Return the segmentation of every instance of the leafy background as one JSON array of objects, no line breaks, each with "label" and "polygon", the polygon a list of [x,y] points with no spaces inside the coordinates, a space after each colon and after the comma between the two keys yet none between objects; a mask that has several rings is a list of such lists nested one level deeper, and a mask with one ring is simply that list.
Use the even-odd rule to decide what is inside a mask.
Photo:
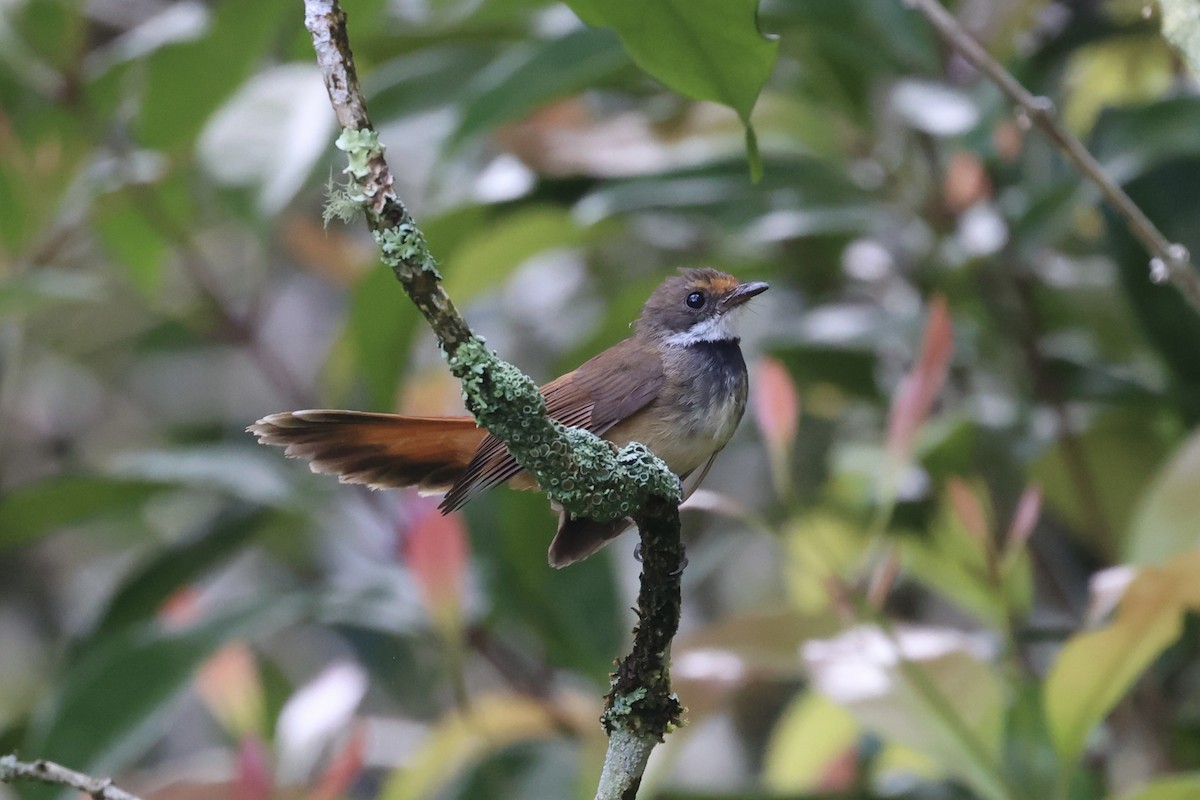
[{"label": "leafy background", "polygon": [[[620,338],[652,286],[677,267],[704,264],[773,283],[743,322],[756,403],[685,520],[690,562],[673,672],[690,721],[657,752],[642,794],[655,797],[1182,798],[1200,794],[1199,526],[1200,321],[1171,288],[1148,281],[1147,257],[1069,165],[898,0],[766,1],[755,22],[752,2],[632,4],[578,0],[569,7],[524,0],[359,1],[348,5],[359,70],[401,188],[441,261],[449,289],[494,348],[544,380]],[[410,493],[369,494],[316,476],[249,440],[243,427],[268,412],[313,405],[442,414],[457,408],[457,387],[360,226],[322,228],[323,190],[343,166],[297,2],[9,0],[0,11],[0,749],[112,774],[147,797],[589,797],[605,744],[596,721],[610,663],[627,641],[637,569],[631,536],[563,573],[544,566],[552,519],[538,496],[498,490],[450,519]],[[1045,94],[1165,232],[1200,253],[1200,104],[1178,56],[1161,38],[1154,4],[962,0],[952,9],[1033,91]]]}]

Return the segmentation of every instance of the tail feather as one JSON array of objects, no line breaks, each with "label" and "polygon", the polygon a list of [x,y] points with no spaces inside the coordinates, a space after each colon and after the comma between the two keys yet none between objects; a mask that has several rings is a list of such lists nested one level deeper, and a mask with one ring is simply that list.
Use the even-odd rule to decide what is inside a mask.
[{"label": "tail feather", "polygon": [[286,447],[285,456],[309,459],[312,472],[338,475],[342,482],[368,485],[372,488],[390,488],[416,486],[428,491],[444,490],[453,484],[466,468],[486,434],[470,417],[418,417],[336,410],[305,410],[269,415],[247,428],[261,443]]}]

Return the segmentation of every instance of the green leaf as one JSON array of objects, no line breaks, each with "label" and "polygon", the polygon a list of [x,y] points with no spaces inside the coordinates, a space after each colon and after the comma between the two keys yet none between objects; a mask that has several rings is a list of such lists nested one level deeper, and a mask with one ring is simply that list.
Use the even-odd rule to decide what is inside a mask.
[{"label": "green leaf", "polygon": [[589,231],[579,226],[568,210],[550,206],[529,206],[502,217],[489,225],[481,226],[475,234],[465,238],[443,263],[447,291],[460,305],[490,289],[495,289],[519,266],[533,256],[551,249],[576,246],[587,241]]},{"label": "green leaf", "polygon": [[835,761],[854,747],[860,734],[858,725],[850,714],[819,693],[806,693],[799,696],[785,709],[768,742],[763,765],[763,780],[768,788],[780,794],[817,791],[822,787],[822,781]]},{"label": "green leaf", "polygon": [[[69,663],[57,697],[37,716],[21,751],[62,762],[87,773],[108,773],[122,768],[162,737],[162,724],[172,710],[174,699],[187,687],[200,664],[228,640],[239,637],[252,638],[268,635],[297,620],[305,607],[300,597],[261,601],[252,607],[233,611],[181,632],[162,632],[154,623],[132,629],[106,640],[101,647]],[[52,789],[29,791],[28,797],[50,797],[60,795]]]},{"label": "green leaf", "polygon": [[421,315],[412,307],[405,308],[407,302],[391,268],[381,262],[354,288],[348,319],[348,332],[366,388],[371,408],[388,411],[394,406],[396,385],[407,358],[408,352]]},{"label": "green leaf", "polygon": [[764,37],[757,28],[757,0],[568,0],[568,4],[587,24],[613,28],[636,63],[670,88],[692,98],[720,102],[734,109],[748,125],[751,109],[774,66],[779,42]]},{"label": "green leaf", "polygon": [[286,0],[257,0],[251,3],[226,0],[218,6],[210,29],[199,39],[162,48],[148,58],[147,85],[141,104],[137,127],[140,142],[145,146],[167,148],[183,144],[194,137],[208,118],[251,72],[269,48],[269,41],[285,20],[291,25],[294,5]]},{"label": "green leaf", "polygon": [[27,544],[64,526],[98,519],[133,514],[152,495],[164,488],[163,484],[150,481],[130,481],[91,476],[61,476],[23,486],[0,498],[0,551]]},{"label": "green leaf", "polygon": [[1196,432],[1188,439],[1153,479],[1143,496],[1134,516],[1125,551],[1129,561],[1139,564],[1160,563],[1174,556],[1200,547],[1200,528],[1196,525],[1200,517],[1200,492],[1196,491],[1200,483],[1200,432]]},{"label": "green leaf", "polygon": [[1183,611],[1200,609],[1200,585],[1194,577],[1200,573],[1200,551],[1195,551],[1164,566],[1143,569],[1126,588],[1113,622],[1100,629],[1076,635],[1067,641],[1047,676],[1045,688],[1045,712],[1052,740],[1065,769],[1070,769],[1083,750],[1088,735],[1098,722],[1111,710],[1139,676],[1183,631]]},{"label": "green leaf", "polygon": [[[1143,490],[1166,454],[1166,448],[1158,438],[1148,434],[1144,419],[1139,413],[1109,414],[1077,437],[1078,447],[1060,443],[1048,450],[1031,467],[1031,478],[1044,488],[1046,504],[1063,518],[1082,539],[1100,555],[1111,561],[1117,561],[1122,550],[1121,539]],[[1091,483],[1080,485],[1080,466],[1086,469]],[[1098,518],[1103,519],[1106,530],[1097,530],[1089,523]]]},{"label": "green leaf", "polygon": [[1159,779],[1151,782],[1141,789],[1130,794],[1122,795],[1120,800],[1194,800],[1200,796],[1200,772],[1192,772]]},{"label": "green leaf", "polygon": [[561,38],[535,44],[517,53],[510,53],[483,74],[474,89],[472,97],[465,103],[458,128],[447,142],[451,149],[474,135],[488,131],[506,122],[522,119],[530,112],[551,101],[592,87],[628,64],[627,58],[617,38],[609,30],[581,29]]},{"label": "green leaf", "polygon": [[172,594],[238,553],[266,524],[277,519],[275,515],[265,511],[249,512],[228,512],[220,515],[198,535],[180,543],[163,548],[131,572],[111,598],[87,640],[76,648],[76,652],[87,652],[101,641],[153,616]]},{"label": "green leaf", "polygon": [[845,710],[863,727],[890,741],[899,742],[924,754],[949,773],[960,776],[982,798],[1005,800],[1012,797],[999,770],[1004,706],[1004,686],[998,674],[978,655],[979,641],[957,631],[928,627],[897,628],[888,632],[866,625],[851,629],[832,639],[810,641],[801,650],[816,689]]},{"label": "green leaf", "polygon": [[17,313],[30,313],[62,304],[96,301],[100,299],[103,283],[96,275],[47,267],[41,268],[7,280],[0,284],[0,318]]},{"label": "green leaf", "polygon": [[[489,596],[494,598],[496,613],[525,626],[534,625],[546,650],[546,657],[553,665],[571,668],[602,682],[618,652],[624,624],[621,611],[625,604],[618,599],[607,552],[560,571],[547,567],[547,550],[555,528],[555,519],[544,497],[537,494],[501,489],[467,507],[473,550],[481,554],[484,562],[494,565],[489,582]],[[608,549],[625,550],[625,557],[636,544],[636,536],[626,535],[613,542]]]}]

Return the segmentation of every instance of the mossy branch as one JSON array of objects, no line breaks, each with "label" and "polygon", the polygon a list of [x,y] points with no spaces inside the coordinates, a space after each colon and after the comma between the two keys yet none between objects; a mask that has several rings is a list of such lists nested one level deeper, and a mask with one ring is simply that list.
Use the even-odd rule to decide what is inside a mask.
[{"label": "mossy branch", "polygon": [[[589,432],[566,427],[548,417],[543,397],[532,380],[488,349],[482,339],[474,335],[445,292],[424,236],[393,188],[393,179],[358,85],[343,12],[336,0],[305,0],[305,20],[342,134],[336,144],[349,156],[348,183],[338,194],[336,216],[343,216],[348,202],[360,204],[385,261],[431,326],[454,375],[460,380],[467,407],[479,423],[505,442],[517,463],[530,472],[547,495],[575,516],[604,520],[630,516],[637,522],[642,538],[643,569],[638,602],[639,622],[632,649],[615,674],[603,721],[611,736],[610,749],[632,739],[648,754],[650,748],[680,722],[681,707],[670,689],[667,661],[670,643],[678,627],[683,550],[679,540],[678,504],[681,498],[679,479],[644,446],[635,442],[619,450]],[[634,797],[646,759],[610,757],[599,797]]]}]

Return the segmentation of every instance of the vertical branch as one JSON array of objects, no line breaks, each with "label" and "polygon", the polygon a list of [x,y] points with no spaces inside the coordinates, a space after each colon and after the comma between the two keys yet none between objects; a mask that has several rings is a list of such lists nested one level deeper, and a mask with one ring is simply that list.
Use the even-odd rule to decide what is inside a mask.
[{"label": "vertical branch", "polygon": [[633,516],[642,536],[643,567],[633,648],[614,676],[602,721],[611,738],[598,798],[635,798],[651,749],[680,722],[682,707],[671,689],[667,663],[672,640],[678,628],[683,550],[679,537],[680,480],[644,446],[635,442],[619,450],[584,430],[565,427],[548,417],[544,399],[528,377],[496,356],[471,331],[443,289],[436,266],[423,235],[393,188],[394,182],[359,87],[346,27],[346,16],[335,0],[305,0],[305,19],[334,110],[343,130],[336,143],[348,156],[349,183],[331,204],[332,215],[345,217],[361,209],[387,263],[432,328],[454,374],[461,381],[467,406],[478,422],[506,444],[518,464],[531,473],[545,492],[573,516],[601,520]]}]

